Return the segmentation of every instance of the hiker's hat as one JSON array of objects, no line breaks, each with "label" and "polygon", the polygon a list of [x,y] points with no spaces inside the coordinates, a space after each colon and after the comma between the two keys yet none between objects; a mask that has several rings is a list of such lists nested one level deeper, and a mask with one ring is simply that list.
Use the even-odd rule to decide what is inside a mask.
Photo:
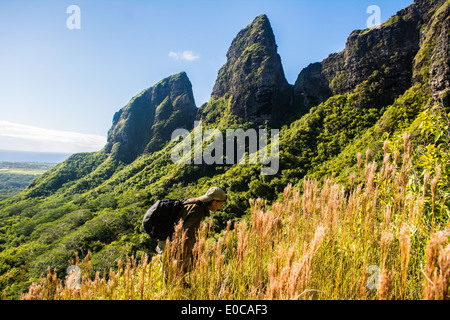
[{"label": "hiker's hat", "polygon": [[208,189],[205,195],[199,197],[198,199],[203,202],[208,202],[213,200],[222,201],[226,201],[227,197],[225,192],[221,189],[217,187],[213,187],[209,189]]}]

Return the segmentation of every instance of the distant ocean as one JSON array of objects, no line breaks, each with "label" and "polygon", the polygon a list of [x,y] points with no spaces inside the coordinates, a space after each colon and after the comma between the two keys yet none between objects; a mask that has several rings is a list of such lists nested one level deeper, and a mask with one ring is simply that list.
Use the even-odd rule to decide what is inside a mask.
[{"label": "distant ocean", "polygon": [[4,150],[0,150],[0,161],[9,162],[28,162],[51,163],[59,163],[63,161],[68,158],[71,154],[51,153],[30,152],[18,151]]}]

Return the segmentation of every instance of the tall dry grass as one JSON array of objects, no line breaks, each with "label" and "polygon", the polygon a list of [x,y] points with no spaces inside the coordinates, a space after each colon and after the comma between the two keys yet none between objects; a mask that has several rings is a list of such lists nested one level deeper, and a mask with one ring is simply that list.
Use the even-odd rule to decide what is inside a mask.
[{"label": "tall dry grass", "polygon": [[[379,170],[376,162],[369,162],[370,150],[366,152],[364,168],[361,154],[357,155],[358,171],[349,177],[351,189],[347,190],[328,177],[320,187],[316,180],[304,180],[302,192],[289,185],[285,188],[283,200],[269,205],[262,199],[250,200],[251,216],[233,224],[229,223],[221,235],[211,235],[209,224],[203,223],[198,233],[198,239],[194,248],[192,270],[186,274],[181,267],[183,234],[178,226],[173,242],[169,243],[163,256],[128,258],[104,275],[92,271],[87,257],[81,262],[75,262],[82,270],[81,283],[77,286],[70,285],[70,276],[63,282],[49,270],[47,278],[32,286],[22,299],[448,299],[450,272],[450,225],[434,224],[434,205],[438,173],[433,176],[426,174],[419,192],[412,191],[410,178],[412,167],[412,151],[408,135],[404,135],[403,156],[398,152],[388,154],[388,142],[384,146],[384,159]],[[424,200],[431,196],[433,205],[430,212],[425,211]]]}]

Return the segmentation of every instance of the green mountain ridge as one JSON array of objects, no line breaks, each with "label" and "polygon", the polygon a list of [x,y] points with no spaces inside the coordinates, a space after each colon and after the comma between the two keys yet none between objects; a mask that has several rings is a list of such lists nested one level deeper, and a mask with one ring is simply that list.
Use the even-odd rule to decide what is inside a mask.
[{"label": "green mountain ridge", "polygon": [[[288,183],[302,189],[302,178],[314,178],[320,180],[335,173],[338,180],[348,186],[348,175],[357,164],[356,154],[371,149],[371,160],[382,161],[384,139],[398,137],[408,131],[418,144],[425,144],[428,140],[422,136],[417,121],[426,110],[437,104],[447,108],[450,76],[448,42],[450,1],[416,1],[383,24],[379,29],[356,30],[350,35],[344,50],[303,69],[294,85],[287,84],[269,19],[261,14],[235,37],[227,54],[227,61],[220,71],[209,102],[197,109],[188,77],[184,72],[169,77],[140,93],[115,115],[105,148],[99,152],[76,154],[33,181],[28,188],[15,197],[0,202],[0,288],[7,296],[16,297],[46,272],[47,267],[54,268],[61,277],[76,253],[82,257],[90,251],[92,268],[99,271],[107,270],[127,254],[154,253],[155,242],[143,233],[141,223],[144,212],[155,200],[163,198],[185,198],[201,194],[212,185],[225,189],[230,196],[226,206],[212,217],[214,230],[219,233],[228,221],[245,216],[250,198],[277,199]],[[170,141],[173,130],[177,128],[193,129],[194,120],[202,120],[205,128],[280,128],[280,171],[274,176],[260,176],[260,165],[175,165],[171,159],[171,151],[177,141]]]}]

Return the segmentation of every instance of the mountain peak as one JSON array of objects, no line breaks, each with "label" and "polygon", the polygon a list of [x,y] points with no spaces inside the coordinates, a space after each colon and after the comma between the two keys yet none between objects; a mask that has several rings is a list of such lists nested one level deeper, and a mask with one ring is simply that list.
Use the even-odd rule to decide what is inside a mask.
[{"label": "mountain peak", "polygon": [[214,121],[218,119],[208,118],[208,113],[217,114],[217,100],[222,101],[220,112],[234,116],[244,122],[252,122],[258,124],[263,124],[267,121],[272,122],[278,120],[289,106],[288,92],[292,87],[287,83],[282,66],[280,57],[277,52],[277,47],[274,34],[268,18],[264,13],[253,19],[253,22],[239,32],[232,42],[227,54],[227,62],[220,70],[213,90],[211,100],[201,112],[201,117],[208,121]]},{"label": "mountain peak", "polygon": [[142,153],[150,152],[160,149],[165,142],[170,140],[172,131],[177,128],[191,129],[197,112],[193,95],[191,82],[185,72],[182,72],[163,79],[153,86],[143,91],[131,99],[129,103],[114,115],[112,126],[108,133],[108,140],[104,150],[115,158],[128,162],[133,160]]}]

